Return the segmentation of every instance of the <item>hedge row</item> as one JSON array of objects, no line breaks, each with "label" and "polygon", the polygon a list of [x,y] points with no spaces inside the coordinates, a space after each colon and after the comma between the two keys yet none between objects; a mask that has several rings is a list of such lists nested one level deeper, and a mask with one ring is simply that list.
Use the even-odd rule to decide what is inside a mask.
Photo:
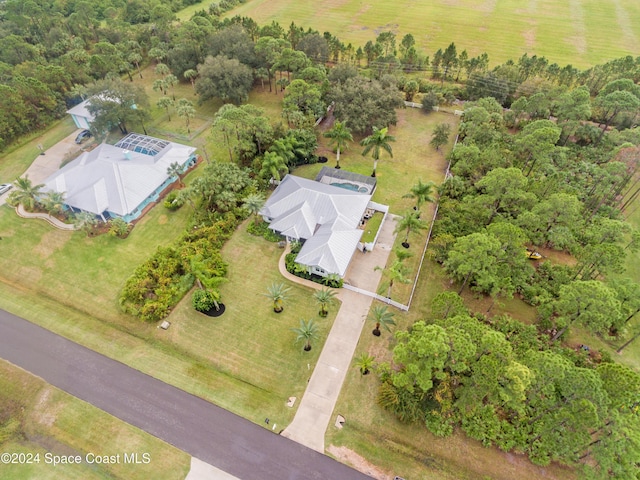
[{"label": "hedge row", "polygon": [[229,212],[211,225],[195,229],[186,233],[172,246],[159,248],[151,258],[137,268],[133,274],[126,282],[120,294],[119,302],[123,310],[145,321],[157,321],[167,316],[171,310],[193,286],[195,279],[193,271],[193,260],[197,260],[210,276],[224,277],[228,269],[221,256],[220,249],[233,233],[239,221],[233,214]]}]

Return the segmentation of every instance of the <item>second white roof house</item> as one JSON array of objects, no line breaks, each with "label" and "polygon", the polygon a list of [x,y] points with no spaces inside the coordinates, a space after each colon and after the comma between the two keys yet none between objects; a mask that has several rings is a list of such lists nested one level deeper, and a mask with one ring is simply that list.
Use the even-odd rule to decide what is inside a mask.
[{"label": "second white roof house", "polygon": [[268,200],[260,213],[266,221],[270,223],[269,228],[285,236],[290,240],[306,240],[295,261],[312,268],[312,272],[320,275],[337,274],[343,277],[364,231],[358,228],[372,196],[287,174]]}]

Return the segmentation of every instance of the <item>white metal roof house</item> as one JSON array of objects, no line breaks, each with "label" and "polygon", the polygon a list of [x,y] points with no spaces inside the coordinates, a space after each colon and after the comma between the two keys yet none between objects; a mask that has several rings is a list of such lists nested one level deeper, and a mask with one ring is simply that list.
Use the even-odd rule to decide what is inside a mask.
[{"label": "white metal roof house", "polygon": [[102,144],[90,152],[86,152],[56,172],[45,181],[44,191],[56,191],[64,194],[65,205],[75,211],[89,212],[106,220],[110,218],[119,217],[128,222],[137,218],[148,204],[158,199],[160,193],[178,178],[168,176],[167,171],[170,164],[178,162],[185,171],[191,163],[195,161],[195,148],[188,146],[137,134],[130,134],[115,145]]},{"label": "white metal roof house", "polygon": [[310,272],[323,276],[330,274],[336,274],[343,277],[364,231],[358,228],[371,199],[371,195],[298,177],[293,175],[286,175],[264,206],[260,213],[266,221],[270,223],[269,228],[285,236],[290,240],[305,241],[295,261],[308,267]]},{"label": "white metal roof house", "polygon": [[70,114],[75,124],[78,128],[89,129],[95,117],[88,111],[87,107],[90,103],[90,99],[87,99],[75,106],[65,112]]}]

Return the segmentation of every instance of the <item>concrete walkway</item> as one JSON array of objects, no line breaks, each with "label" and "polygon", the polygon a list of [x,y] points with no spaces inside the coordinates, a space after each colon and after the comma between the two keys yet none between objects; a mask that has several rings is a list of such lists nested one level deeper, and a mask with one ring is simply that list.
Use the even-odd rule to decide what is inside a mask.
[{"label": "concrete walkway", "polygon": [[[373,299],[369,296],[343,289],[337,294],[342,303],[309,382],[292,423],[283,431],[282,435],[324,454],[325,448],[324,437],[348,371]],[[364,253],[356,251],[344,280],[362,289],[375,291],[381,277],[381,272],[374,270],[376,266],[385,266],[395,238],[396,217],[389,215],[384,223],[373,252]],[[287,278],[295,282],[315,288],[322,288],[317,284],[286,273]],[[284,265],[284,253],[280,262]]]},{"label": "concrete walkway", "polygon": [[46,221],[53,226],[59,229],[71,231],[75,230],[75,226],[72,224],[67,224],[52,216],[48,214],[39,212],[27,212],[21,204],[16,207],[16,212],[20,217],[25,218],[37,218],[42,219]]}]

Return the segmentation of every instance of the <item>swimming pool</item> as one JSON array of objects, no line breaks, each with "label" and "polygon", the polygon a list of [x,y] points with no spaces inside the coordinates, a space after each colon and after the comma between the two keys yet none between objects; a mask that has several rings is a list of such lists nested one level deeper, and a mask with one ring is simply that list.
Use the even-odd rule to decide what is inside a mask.
[{"label": "swimming pool", "polygon": [[367,187],[352,183],[348,183],[346,182],[342,183],[338,182],[333,182],[335,183],[330,183],[330,185],[349,190],[362,193],[367,193],[370,191]]}]

